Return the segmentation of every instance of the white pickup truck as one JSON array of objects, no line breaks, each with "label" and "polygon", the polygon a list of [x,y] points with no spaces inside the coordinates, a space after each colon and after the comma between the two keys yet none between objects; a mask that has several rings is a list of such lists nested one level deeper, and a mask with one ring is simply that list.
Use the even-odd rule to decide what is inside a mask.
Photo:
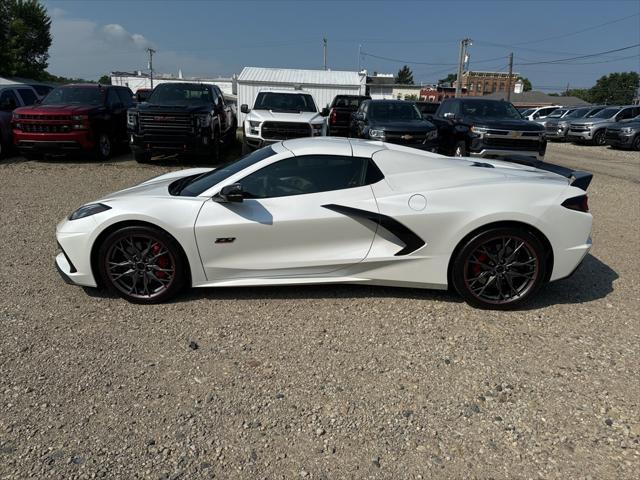
[{"label": "white pickup truck", "polygon": [[245,104],[241,105],[241,112],[247,115],[243,124],[243,143],[242,150],[244,154],[269,144],[288,139],[326,135],[326,118],[329,109],[318,110],[316,103],[310,93],[300,90],[263,90],[258,93],[252,110]]}]

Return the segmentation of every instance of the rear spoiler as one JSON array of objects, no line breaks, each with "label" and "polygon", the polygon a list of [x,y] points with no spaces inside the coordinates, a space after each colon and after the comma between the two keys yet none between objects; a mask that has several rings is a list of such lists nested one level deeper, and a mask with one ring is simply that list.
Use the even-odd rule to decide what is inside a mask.
[{"label": "rear spoiler", "polygon": [[545,162],[534,158],[521,155],[514,155],[499,159],[506,161],[533,167],[542,170],[557,174],[569,179],[571,185],[586,191],[593,178],[593,174],[585,171],[573,170],[569,168],[554,164]]}]

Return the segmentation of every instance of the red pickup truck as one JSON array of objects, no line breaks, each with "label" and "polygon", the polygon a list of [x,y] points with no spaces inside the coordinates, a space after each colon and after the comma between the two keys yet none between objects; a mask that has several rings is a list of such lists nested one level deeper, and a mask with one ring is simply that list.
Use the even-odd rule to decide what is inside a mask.
[{"label": "red pickup truck", "polygon": [[37,158],[44,154],[60,154],[76,152],[90,153],[100,160],[109,158],[116,144],[126,144],[128,140],[127,129],[127,109],[133,105],[133,94],[129,88],[120,86],[106,86],[95,84],[73,84],[56,88],[37,104],[17,109],[13,112],[12,129],[13,141],[20,154],[28,158]]}]

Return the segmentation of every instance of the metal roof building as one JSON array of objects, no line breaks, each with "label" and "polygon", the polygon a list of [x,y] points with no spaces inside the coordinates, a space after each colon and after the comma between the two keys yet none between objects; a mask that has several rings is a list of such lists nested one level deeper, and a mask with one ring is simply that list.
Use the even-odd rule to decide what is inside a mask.
[{"label": "metal roof building", "polygon": [[[331,103],[335,96],[341,94],[348,94],[353,95],[364,94],[366,87],[366,72],[319,70],[289,69],[279,68],[245,67],[237,78],[237,87],[238,105],[247,104],[251,109],[259,91],[269,89],[293,89],[298,88],[312,94],[319,110]],[[242,125],[245,115],[238,111],[238,124]]]}]

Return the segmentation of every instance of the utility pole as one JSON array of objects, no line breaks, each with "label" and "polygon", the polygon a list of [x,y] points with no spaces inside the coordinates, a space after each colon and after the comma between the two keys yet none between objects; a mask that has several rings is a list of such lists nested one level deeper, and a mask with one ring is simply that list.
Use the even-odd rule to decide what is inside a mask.
[{"label": "utility pole", "polygon": [[361,51],[362,45],[360,44],[359,43],[358,50],[358,72],[362,71],[361,70],[361,56],[362,58]]},{"label": "utility pole", "polygon": [[509,71],[507,83],[507,101],[509,101],[510,103],[511,91],[512,72],[513,70],[513,51],[509,56]]},{"label": "utility pole", "polygon": [[465,61],[466,55],[466,50],[468,46],[472,45],[472,39],[466,38],[460,41],[460,52],[458,66],[458,71],[457,76],[455,97],[458,98],[461,96],[462,88],[462,81],[463,69]]},{"label": "utility pole", "polygon": [[153,54],[157,52],[152,48],[148,48],[146,49],[149,54],[149,64],[151,89],[153,89],[153,62],[152,64]]},{"label": "utility pole", "polygon": [[323,39],[323,54],[324,66],[324,70],[327,70],[327,39],[325,36]]}]

